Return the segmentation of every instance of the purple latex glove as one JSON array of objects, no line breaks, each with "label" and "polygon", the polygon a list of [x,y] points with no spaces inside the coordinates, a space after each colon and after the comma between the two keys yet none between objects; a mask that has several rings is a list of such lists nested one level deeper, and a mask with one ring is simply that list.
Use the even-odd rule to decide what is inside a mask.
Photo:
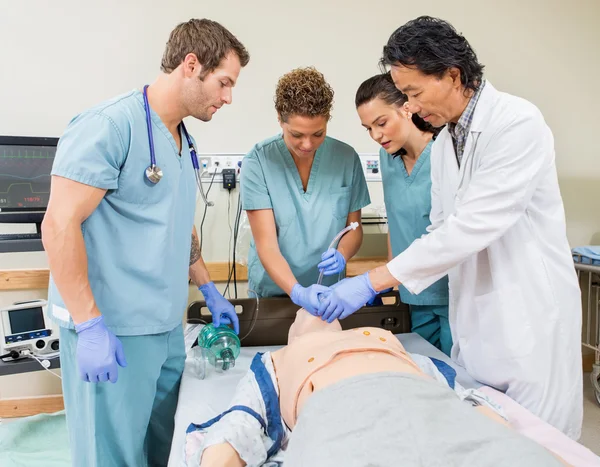
[{"label": "purple latex glove", "polygon": [[235,333],[239,335],[239,319],[234,307],[217,289],[213,281],[200,286],[199,289],[202,293],[205,299],[206,304],[212,316],[213,325],[217,327],[223,324],[233,324]]},{"label": "purple latex glove", "polygon": [[329,292],[329,288],[324,286],[315,284],[305,288],[298,283],[293,286],[291,297],[292,302],[303,308],[312,315],[316,315],[320,302],[320,295]]},{"label": "purple latex glove", "polygon": [[105,326],[103,316],[99,316],[79,324],[74,327],[78,335],[76,351],[76,357],[81,379],[84,381],[93,383],[110,381],[112,383],[116,383],[118,379],[118,368],[117,364],[124,368],[127,365],[122,345],[119,339]]},{"label": "purple latex glove", "polygon": [[321,302],[317,313],[324,320],[330,323],[337,319],[343,319],[350,315],[363,306],[370,300],[378,294],[372,286],[367,273],[351,278],[345,279],[331,286],[332,292],[324,296]]},{"label": "purple latex glove", "polygon": [[366,305],[369,306],[380,306],[383,304],[381,299],[381,295],[385,294],[392,291],[394,289],[392,288],[388,288],[381,291],[367,302]]},{"label": "purple latex glove", "polygon": [[329,248],[326,252],[323,253],[321,258],[322,260],[318,265],[319,272],[323,272],[323,276],[328,276],[338,274],[343,271],[346,265],[346,261],[344,257],[338,250],[333,248]]}]

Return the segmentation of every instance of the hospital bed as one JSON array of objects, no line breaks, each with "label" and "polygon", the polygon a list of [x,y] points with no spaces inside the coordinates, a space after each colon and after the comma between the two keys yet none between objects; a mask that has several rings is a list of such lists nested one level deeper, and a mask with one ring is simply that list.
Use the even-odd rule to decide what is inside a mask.
[{"label": "hospital bed", "polygon": [[579,254],[574,254],[575,268],[577,272],[583,292],[587,295],[585,301],[582,342],[583,346],[592,350],[595,352],[595,359],[591,375],[592,384],[594,388],[596,400],[600,405],[600,264],[595,264]]},{"label": "hospital bed", "polygon": [[[175,419],[175,429],[168,467],[183,467],[186,430],[191,423],[201,423],[214,417],[228,408],[237,384],[249,369],[252,359],[257,352],[272,351],[286,344],[288,331],[295,318],[298,307],[286,298],[269,298],[258,301],[254,299],[231,299],[240,317],[240,335],[242,339],[242,349],[233,369],[219,373],[213,368],[208,371],[205,380],[197,377],[197,363],[189,351],[197,336],[201,326],[212,320],[204,302],[194,302],[189,306],[186,329],[186,347],[188,354],[179,394],[179,401]],[[456,370],[456,380],[466,388],[482,388],[481,384],[439,350],[417,334],[410,332],[410,315],[408,306],[400,302],[397,291],[386,295],[393,298],[392,303],[381,306],[363,308],[340,322],[344,329],[368,326],[385,328],[395,334],[409,352],[436,358],[446,363]],[[501,403],[510,419],[522,432],[538,441],[545,438],[547,443],[555,443],[551,448],[578,466],[600,466],[600,459],[584,447],[566,437],[552,427],[538,419],[506,396],[490,389],[487,394]]]}]

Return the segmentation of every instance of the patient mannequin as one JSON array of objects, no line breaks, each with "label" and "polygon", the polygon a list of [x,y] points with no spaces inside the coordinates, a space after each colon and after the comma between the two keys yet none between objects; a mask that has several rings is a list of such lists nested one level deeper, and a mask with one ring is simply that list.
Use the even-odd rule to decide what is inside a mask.
[{"label": "patient mannequin", "polygon": [[[353,407],[341,408],[331,401],[342,399],[361,385],[376,384],[359,400],[355,400],[355,395],[350,396],[350,405],[358,405],[368,413],[384,404],[393,413],[396,405],[407,404],[393,420],[403,419],[412,428],[421,423],[428,434],[423,438],[435,437],[438,427],[441,439],[449,443],[450,436],[443,432],[446,420],[438,407],[434,413],[417,412],[411,422],[406,407],[427,407],[433,403],[444,404],[435,392],[427,398],[425,388],[429,388],[453,399],[453,390],[442,386],[431,376],[423,372],[392,333],[378,328],[361,328],[343,331],[338,321],[328,323],[300,308],[288,335],[288,345],[270,354],[277,381],[281,416],[289,430],[294,430],[286,454],[285,466],[308,465],[351,465],[348,460],[336,457],[336,443],[348,442],[351,432]],[[480,405],[474,407],[457,399],[448,403],[449,433],[453,430],[465,430],[468,446],[484,446],[487,442],[505,437],[505,444],[498,443],[501,452],[510,452],[513,444],[523,451],[525,459],[522,464],[501,456],[504,463],[493,463],[496,450],[485,451],[485,447],[478,448],[477,454],[483,458],[492,457],[490,465],[569,465],[534,443],[509,429],[506,420],[488,406]],[[371,423],[365,421],[363,438],[373,431],[385,429],[375,437],[375,442],[384,442],[383,451],[397,443],[399,452],[391,453],[392,457],[375,460],[373,465],[404,465],[391,460],[407,451],[413,443],[405,426],[393,428],[394,422],[385,421],[381,415]],[[230,443],[211,445],[203,451],[200,467],[242,467],[247,465]],[[481,458],[474,461],[466,457],[435,459],[445,465],[484,465]],[[477,439],[477,434],[467,433],[474,420],[481,425],[480,431],[493,427],[486,439]],[[367,407],[374,393],[379,399],[372,409]],[[464,446],[449,447],[448,452],[460,451]],[[315,434],[326,424],[326,435]],[[303,418],[302,414],[305,406],[311,415]],[[333,398],[325,402],[328,387]],[[349,446],[341,446],[339,452],[348,452]],[[327,412],[322,420],[316,420],[322,412]],[[366,415],[356,408],[357,417]],[[349,430],[336,425],[336,419]],[[331,404],[319,408],[318,403]],[[322,400],[311,400],[318,395]],[[380,378],[382,391],[378,390]],[[368,465],[357,461],[356,465]],[[288,460],[288,450],[292,459]],[[433,449],[444,443],[440,442]]]}]

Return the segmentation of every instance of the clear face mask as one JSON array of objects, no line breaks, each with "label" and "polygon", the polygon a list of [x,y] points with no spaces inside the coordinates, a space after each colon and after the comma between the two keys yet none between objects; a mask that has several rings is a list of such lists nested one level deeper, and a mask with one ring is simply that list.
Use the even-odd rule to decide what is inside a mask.
[{"label": "clear face mask", "polygon": [[235,367],[235,360],[239,356],[241,345],[239,338],[231,329],[226,326],[222,326],[215,328],[212,323],[203,327],[197,338],[198,345],[192,348],[193,364],[194,371],[200,379],[204,379],[207,375],[208,369],[213,369],[218,373],[223,373]]}]

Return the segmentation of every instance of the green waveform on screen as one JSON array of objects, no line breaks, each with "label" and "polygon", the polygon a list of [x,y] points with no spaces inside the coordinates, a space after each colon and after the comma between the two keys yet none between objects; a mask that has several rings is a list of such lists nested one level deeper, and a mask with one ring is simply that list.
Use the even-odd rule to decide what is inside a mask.
[{"label": "green waveform on screen", "polygon": [[9,185],[8,186],[6,191],[2,191],[0,188],[0,194],[8,194],[13,186],[21,185],[25,185],[29,186],[29,188],[32,194],[45,194],[49,193],[49,189],[45,191],[34,191],[33,187],[31,183],[26,183],[22,182],[24,183],[13,183]]},{"label": "green waveform on screen", "polygon": [[0,149],[0,159],[54,159],[54,151],[42,150],[36,149],[7,148],[3,149]]}]

